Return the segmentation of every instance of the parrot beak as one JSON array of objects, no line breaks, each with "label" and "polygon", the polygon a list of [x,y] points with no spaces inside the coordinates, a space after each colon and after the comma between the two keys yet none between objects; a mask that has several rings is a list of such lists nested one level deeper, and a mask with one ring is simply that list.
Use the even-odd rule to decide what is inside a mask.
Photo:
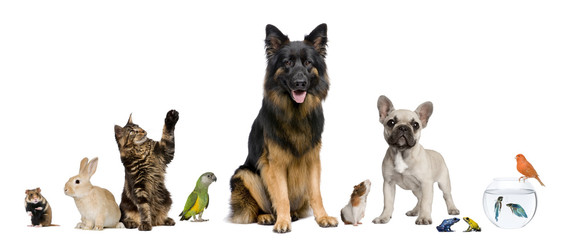
[{"label": "parrot beak", "polygon": [[217,177],[215,175],[213,178],[214,183],[215,182],[217,181]]}]

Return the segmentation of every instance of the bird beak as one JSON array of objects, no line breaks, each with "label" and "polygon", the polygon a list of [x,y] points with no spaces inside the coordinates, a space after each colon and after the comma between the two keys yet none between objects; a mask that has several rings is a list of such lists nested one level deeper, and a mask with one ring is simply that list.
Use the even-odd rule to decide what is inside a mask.
[{"label": "bird beak", "polygon": [[216,182],[217,181],[217,177],[214,176],[213,180]]}]

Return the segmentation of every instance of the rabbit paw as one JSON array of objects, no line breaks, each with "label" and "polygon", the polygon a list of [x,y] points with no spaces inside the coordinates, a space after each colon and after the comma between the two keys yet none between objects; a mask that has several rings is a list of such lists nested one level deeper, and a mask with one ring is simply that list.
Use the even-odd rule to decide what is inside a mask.
[{"label": "rabbit paw", "polygon": [[83,229],[84,225],[83,222],[80,222],[76,224],[75,229]]}]

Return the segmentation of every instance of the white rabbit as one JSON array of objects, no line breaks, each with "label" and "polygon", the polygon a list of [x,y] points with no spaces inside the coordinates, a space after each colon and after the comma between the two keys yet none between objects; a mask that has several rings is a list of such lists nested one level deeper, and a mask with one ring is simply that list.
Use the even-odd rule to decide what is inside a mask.
[{"label": "white rabbit", "polygon": [[78,175],[71,177],[65,185],[64,191],[66,195],[72,197],[75,201],[77,207],[81,215],[81,222],[76,225],[76,228],[86,230],[101,230],[105,227],[116,228],[124,228],[123,223],[119,222],[121,213],[119,208],[112,193],[106,189],[91,185],[90,179],[97,169],[98,158],[95,158],[88,162],[88,158],[84,158],[80,164],[80,170]]}]

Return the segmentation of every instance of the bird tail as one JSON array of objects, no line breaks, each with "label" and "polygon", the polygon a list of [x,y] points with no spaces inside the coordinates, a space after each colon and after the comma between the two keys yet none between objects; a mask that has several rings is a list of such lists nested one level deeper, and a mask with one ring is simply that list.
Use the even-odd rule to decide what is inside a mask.
[{"label": "bird tail", "polygon": [[190,218],[186,218],[185,214],[187,213],[184,211],[180,213],[179,216],[181,216],[180,221],[187,220]]},{"label": "bird tail", "polygon": [[537,179],[540,184],[540,185],[545,187],[545,186],[540,179],[539,176],[534,177]]}]

